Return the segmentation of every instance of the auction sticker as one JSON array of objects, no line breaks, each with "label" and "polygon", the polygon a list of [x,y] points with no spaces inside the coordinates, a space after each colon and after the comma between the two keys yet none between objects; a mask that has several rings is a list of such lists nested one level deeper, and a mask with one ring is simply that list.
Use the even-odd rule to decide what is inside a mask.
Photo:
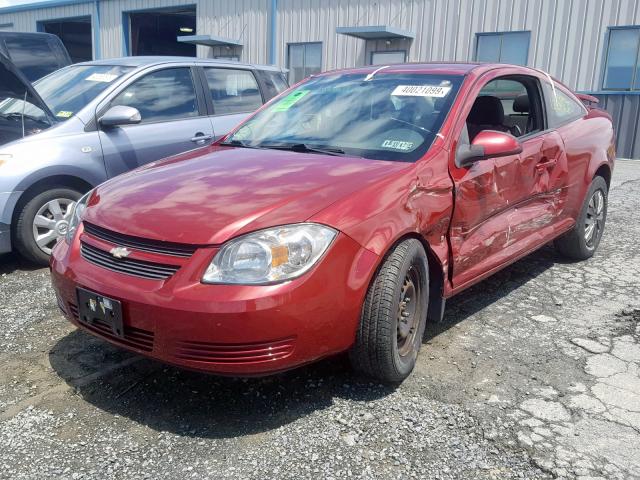
[{"label": "auction sticker", "polygon": [[281,112],[289,110],[292,106],[309,93],[309,90],[297,90],[290,94],[285,97],[276,104],[273,110],[277,112]]},{"label": "auction sticker", "polygon": [[420,85],[398,85],[390,95],[399,96],[413,96],[444,98],[452,88],[448,86]]},{"label": "auction sticker", "polygon": [[403,151],[408,151],[412,149],[414,145],[414,142],[399,141],[395,140],[391,140],[387,139],[388,140],[384,140],[381,146],[384,148],[388,148]]},{"label": "auction sticker", "polygon": [[100,82],[109,83],[113,81],[113,80],[117,78],[117,75],[113,74],[103,73],[94,73],[85,79],[88,81]]}]

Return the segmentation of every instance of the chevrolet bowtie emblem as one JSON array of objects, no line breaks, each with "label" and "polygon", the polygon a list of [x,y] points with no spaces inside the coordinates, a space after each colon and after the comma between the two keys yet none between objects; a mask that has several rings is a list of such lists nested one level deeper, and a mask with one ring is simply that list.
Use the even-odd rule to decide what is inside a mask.
[{"label": "chevrolet bowtie emblem", "polygon": [[131,251],[124,247],[113,247],[109,252],[113,257],[118,258],[124,258],[130,255]]}]

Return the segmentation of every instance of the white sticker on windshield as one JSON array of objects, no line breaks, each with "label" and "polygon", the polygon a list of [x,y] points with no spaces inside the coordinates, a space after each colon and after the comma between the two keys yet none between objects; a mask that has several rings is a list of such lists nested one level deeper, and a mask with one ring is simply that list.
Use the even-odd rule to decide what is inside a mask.
[{"label": "white sticker on windshield", "polygon": [[381,146],[384,148],[388,148],[398,150],[404,151],[408,151],[412,149],[414,145],[414,142],[399,141],[395,140],[390,140],[388,139],[383,141]]},{"label": "white sticker on windshield", "polygon": [[88,81],[100,82],[109,83],[111,82],[117,78],[117,74],[99,73],[94,73],[85,79]]},{"label": "white sticker on windshield", "polygon": [[398,85],[390,95],[399,96],[410,96],[433,97],[442,98],[446,96],[452,88],[448,86],[420,85]]}]

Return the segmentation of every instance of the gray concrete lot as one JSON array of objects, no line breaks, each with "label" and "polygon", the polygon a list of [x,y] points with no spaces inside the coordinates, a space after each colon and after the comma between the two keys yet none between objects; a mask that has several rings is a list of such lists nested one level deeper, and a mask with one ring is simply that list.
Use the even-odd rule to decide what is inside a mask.
[{"label": "gray concrete lot", "polygon": [[640,478],[640,162],[619,161],[613,182],[606,233],[596,257],[584,263],[567,263],[547,246],[450,301],[444,323],[429,327],[416,372],[396,390],[353,376],[341,357],[270,378],[249,380],[220,378],[171,368],[120,350],[73,328],[58,313],[46,270],[26,269],[14,256],[0,257],[0,479],[55,478],[426,478],[435,479]]}]

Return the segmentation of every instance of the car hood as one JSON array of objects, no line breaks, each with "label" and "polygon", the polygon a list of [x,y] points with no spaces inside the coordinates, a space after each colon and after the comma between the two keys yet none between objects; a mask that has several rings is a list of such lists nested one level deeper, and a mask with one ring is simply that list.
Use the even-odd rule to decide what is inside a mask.
[{"label": "car hood", "polygon": [[397,171],[407,168],[410,164],[357,158],[261,149],[213,147],[207,154],[189,155],[156,163],[113,179],[98,187],[85,211],[84,220],[111,230],[134,236],[158,240],[203,245],[220,244],[232,237],[247,232],[272,226],[305,221],[317,212],[343,197]]},{"label": "car hood", "polygon": [[13,98],[20,99],[24,99],[26,94],[27,99],[43,111],[52,119],[54,118],[47,105],[37,92],[33,86],[11,61],[11,60],[0,52],[0,99]]}]

